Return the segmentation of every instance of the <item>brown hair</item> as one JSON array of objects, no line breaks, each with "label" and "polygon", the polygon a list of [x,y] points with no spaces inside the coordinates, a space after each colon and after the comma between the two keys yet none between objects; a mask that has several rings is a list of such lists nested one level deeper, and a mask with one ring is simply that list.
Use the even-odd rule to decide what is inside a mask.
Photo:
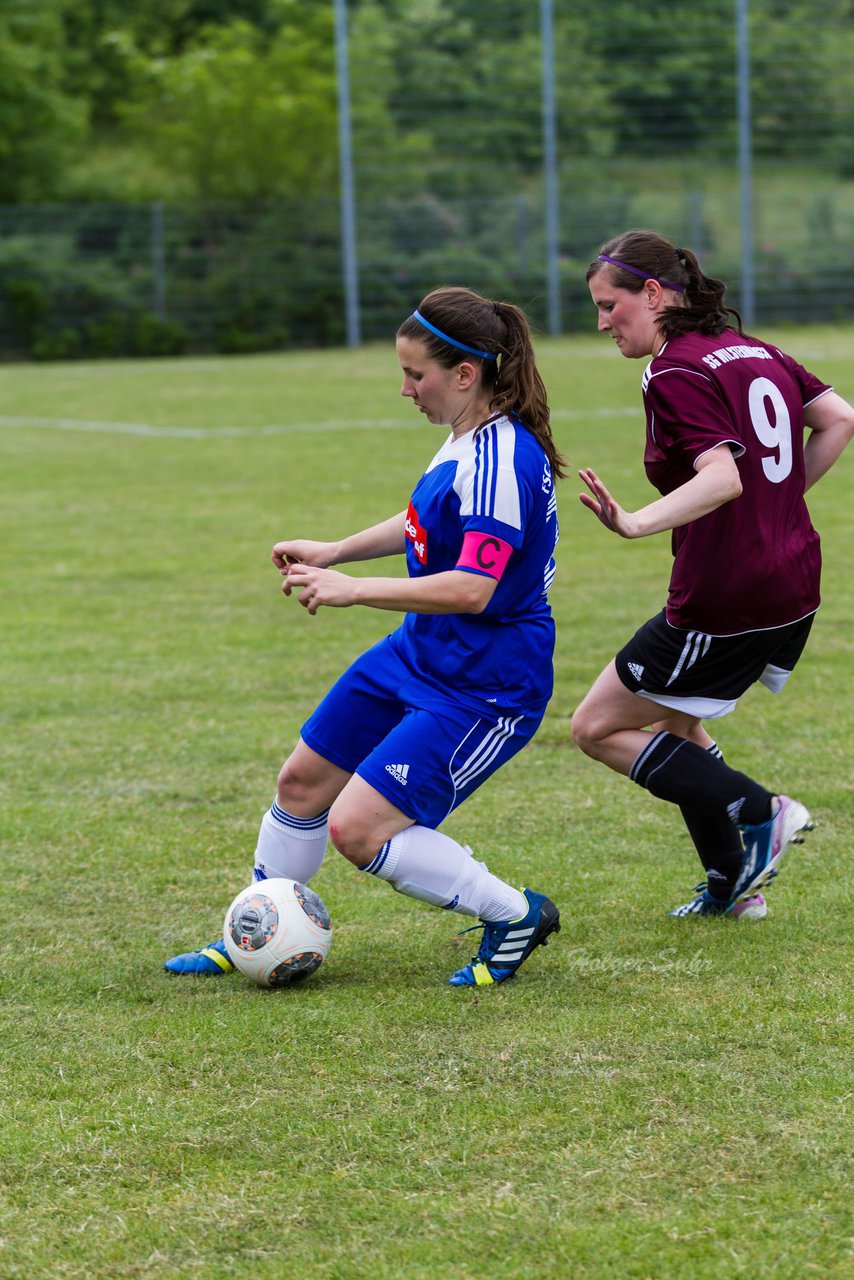
[{"label": "brown hair", "polygon": [[536,365],[529,323],[524,312],[512,303],[490,300],[464,287],[450,286],[434,290],[421,301],[417,309],[424,319],[454,342],[447,341],[431,332],[412,314],[398,328],[398,336],[422,342],[430,358],[449,369],[465,360],[480,366],[483,384],[490,393],[490,408],[497,412],[513,412],[540,443],[546,453],[553,475],[564,477],[566,461],[558,450],[552,435],[546,389]]},{"label": "brown hair", "polygon": [[[696,256],[691,250],[678,248],[655,231],[631,230],[606,241],[601,247],[600,252],[627,264],[651,279],[682,286],[681,302],[663,309],[659,325],[663,337],[668,338],[690,331],[697,331],[711,335],[720,334],[724,329],[733,327],[742,332],[742,320],[737,310],[724,304],[726,285],[721,281],[703,274]],[[644,277],[596,258],[590,265],[585,276],[587,282],[601,271],[607,269],[615,286],[639,293],[644,287]]]}]

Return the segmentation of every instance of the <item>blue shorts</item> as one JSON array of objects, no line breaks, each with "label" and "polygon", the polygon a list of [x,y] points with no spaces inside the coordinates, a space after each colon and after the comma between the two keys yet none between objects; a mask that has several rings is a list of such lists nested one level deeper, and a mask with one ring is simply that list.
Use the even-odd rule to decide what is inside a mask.
[{"label": "blue shorts", "polygon": [[360,776],[400,810],[419,824],[434,829],[493,773],[530,741],[543,719],[545,708],[502,710],[485,703],[480,712],[454,699],[452,691],[442,691],[420,677],[401,659],[387,637],[357,659],[339,679],[301,729],[301,738],[311,749],[341,769]]}]

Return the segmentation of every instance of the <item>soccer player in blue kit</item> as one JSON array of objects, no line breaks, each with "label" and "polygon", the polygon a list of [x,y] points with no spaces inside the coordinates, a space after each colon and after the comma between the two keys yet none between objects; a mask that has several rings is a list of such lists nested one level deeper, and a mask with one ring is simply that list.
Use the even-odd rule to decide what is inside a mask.
[{"label": "soccer player in blue kit", "polygon": [[641,380],[646,418],[645,470],[661,496],[633,513],[623,509],[590,467],[579,473],[588,488],[580,500],[610,530],[629,540],[672,529],[673,564],[666,609],[643,625],[596,680],[573,716],[573,737],[584,752],[680,808],[708,877],[690,900],[670,915],[760,918],[767,913],[761,889],[775,875],[786,849],[814,825],[806,807],[729,767],[701,721],[726,715],[755,681],[780,693],[804,649],[820,600],[821,549],[803,495],[835,462],[854,434],[854,410],[842,397],[774,345],[743,333],[738,313],[724,305],[724,283],[704,275],[694,254],[650,231],[634,230],[608,241],[586,273],[600,331],[610,334],[625,358],[652,357]]},{"label": "soccer player in blue kit", "polygon": [[[274,545],[273,560],[283,576],[283,588],[313,615],[322,607],[366,606],[405,614],[402,625],[352,663],[311,715],[279,775],[276,799],[262,821],[255,856],[255,878],[282,876],[306,883],[320,868],[329,840],[355,867],[424,902],[480,920],[483,934],[477,955],[449,978],[453,986],[481,986],[505,981],[560,926],[558,908],[544,894],[508,885],[439,827],[448,815],[530,740],[541,722],[553,688],[554,625],[548,601],[558,531],[554,480],[565,472],[551,432],[545,389],[537,369],[527,320],[520,308],[454,286],[432,291],[397,331],[397,351],[403,374],[401,392],[430,423],[450,425],[451,432],[419,481],[404,512],[338,542],[287,539]],[[165,962],[169,972],[220,974],[233,968],[221,941]],[[354,578],[330,566],[405,553],[408,576]]]}]

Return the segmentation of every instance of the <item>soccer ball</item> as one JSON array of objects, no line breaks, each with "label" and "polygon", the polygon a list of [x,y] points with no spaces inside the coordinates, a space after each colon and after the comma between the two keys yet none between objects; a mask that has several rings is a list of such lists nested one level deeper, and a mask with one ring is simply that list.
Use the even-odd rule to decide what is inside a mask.
[{"label": "soccer ball", "polygon": [[308,976],[320,966],[329,950],[332,934],[330,916],[323,902],[316,893],[304,884],[285,878],[270,878],[253,884],[239,893],[226,912],[223,936],[229,957],[237,969],[261,987],[280,987]]}]

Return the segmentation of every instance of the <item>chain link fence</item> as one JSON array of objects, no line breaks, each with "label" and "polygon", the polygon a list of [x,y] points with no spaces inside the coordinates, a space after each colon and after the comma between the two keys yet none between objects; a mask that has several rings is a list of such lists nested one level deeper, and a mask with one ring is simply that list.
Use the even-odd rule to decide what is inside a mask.
[{"label": "chain link fence", "polygon": [[[338,345],[345,340],[344,293],[337,202],[275,202],[262,205],[81,205],[0,207],[0,354],[6,358],[52,359],[203,352],[239,352]],[[439,284],[458,283],[520,303],[541,331],[546,325],[546,270],[543,202],[527,195],[448,201],[425,193],[358,205],[360,322],[364,340],[387,339],[424,293]],[[756,310],[761,324],[854,319],[854,194],[843,185],[791,185],[772,178],[757,187]],[[583,273],[599,242],[617,229],[652,225],[699,252],[707,271],[728,281],[732,305],[739,305],[741,270],[736,196],[687,190],[655,194],[625,189],[591,198],[569,194],[561,200],[561,315],[564,332],[589,330],[593,321]]]},{"label": "chain link fence", "polygon": [[[335,46],[313,92],[321,99],[335,78],[339,130],[301,140],[328,182],[340,152],[343,200],[296,191],[284,198],[247,202],[30,205],[0,206],[0,358],[52,359],[324,347],[356,340],[387,340],[421,297],[439,284],[463,284],[522,305],[540,331],[589,332],[594,322],[583,273],[601,241],[629,227],[651,227],[699,253],[705,271],[728,282],[728,300],[756,325],[854,319],[854,85],[849,70],[854,41],[851,0],[809,0],[798,6],[778,6],[774,0],[711,0],[700,6],[675,0],[665,21],[651,7],[562,0],[379,4],[374,0],[336,0]],[[257,142],[260,126],[242,97],[223,86],[215,107],[233,151]],[[250,57],[247,45],[242,60],[273,94],[278,88],[274,65]],[[171,127],[143,132],[145,152],[163,163]],[[184,164],[204,153],[205,135],[193,134]],[[211,190],[229,191],[228,171]]]}]

